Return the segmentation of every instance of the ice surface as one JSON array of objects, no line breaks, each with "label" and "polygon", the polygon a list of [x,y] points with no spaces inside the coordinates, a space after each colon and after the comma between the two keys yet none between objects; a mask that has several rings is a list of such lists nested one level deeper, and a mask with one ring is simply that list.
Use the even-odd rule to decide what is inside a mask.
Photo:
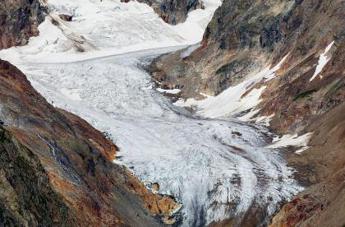
[{"label": "ice surface", "polygon": [[[31,39],[29,45],[1,51],[0,57],[11,61],[23,71],[36,89],[50,102],[59,107],[79,115],[101,131],[107,132],[120,148],[116,162],[131,168],[135,174],[145,182],[159,182],[160,192],[173,195],[183,204],[183,226],[202,226],[213,221],[244,214],[253,203],[257,203],[267,210],[267,214],[272,214],[280,201],[290,198],[301,189],[292,178],[292,170],[288,168],[279,154],[279,150],[266,148],[267,129],[234,120],[208,119],[194,117],[181,108],[173,105],[157,91],[153,88],[150,76],[138,66],[143,63],[160,54],[178,49],[185,45],[199,42],[203,31],[219,1],[206,0],[206,11],[194,10],[185,23],[175,27],[165,24],[147,5],[134,2],[122,4],[118,1],[74,0],[50,0],[51,17],[59,21],[60,26],[56,27],[47,19],[40,27],[40,36]],[[217,111],[218,100],[227,107],[226,100],[232,97],[231,92],[225,91],[230,93],[204,105],[204,113],[216,118],[225,113]],[[263,88],[252,90],[246,101],[236,106],[236,110],[247,109],[256,103]],[[256,79],[238,88],[241,93],[248,86],[265,76],[272,76],[274,69],[267,69],[264,73],[258,74]],[[72,23],[59,20],[56,15],[63,12],[75,15]]]}]

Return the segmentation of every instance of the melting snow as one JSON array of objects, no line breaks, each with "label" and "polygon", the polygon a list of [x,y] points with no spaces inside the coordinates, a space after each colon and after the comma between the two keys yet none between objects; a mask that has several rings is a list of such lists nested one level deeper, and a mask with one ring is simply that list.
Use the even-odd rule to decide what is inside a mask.
[{"label": "melting snow", "polygon": [[306,133],[306,134],[299,136],[297,134],[293,135],[288,134],[281,137],[278,137],[274,138],[273,143],[270,145],[266,147],[268,148],[277,148],[293,146],[293,147],[297,147],[301,148],[294,153],[300,154],[307,149],[308,149],[308,143],[313,133]]},{"label": "melting snow", "polygon": [[319,59],[318,64],[313,75],[310,80],[311,81],[315,79],[322,71],[323,69],[327,64],[331,58],[329,57],[327,57],[328,52],[329,52],[334,44],[334,41],[327,46],[324,52],[320,55]]},{"label": "melting snow", "polygon": [[274,114],[273,114],[269,116],[262,116],[258,117],[255,119],[254,119],[257,124],[262,124],[267,127],[270,126],[270,122],[273,118],[276,115]]}]

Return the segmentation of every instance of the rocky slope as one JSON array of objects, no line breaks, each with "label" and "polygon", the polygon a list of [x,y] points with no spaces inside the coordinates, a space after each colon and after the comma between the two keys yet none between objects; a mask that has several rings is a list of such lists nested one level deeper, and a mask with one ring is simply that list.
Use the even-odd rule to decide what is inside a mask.
[{"label": "rocky slope", "polygon": [[3,226],[36,226],[39,224],[46,226],[52,226],[53,224],[68,225],[76,225],[76,221],[68,208],[64,203],[61,197],[54,190],[50,185],[48,176],[37,157],[28,149],[17,141],[10,132],[1,126],[0,131],[1,138],[0,147],[1,154],[0,157],[1,166],[0,173],[0,224]]},{"label": "rocky slope", "polygon": [[[147,4],[151,6],[158,15],[166,22],[170,24],[176,25],[177,24],[185,21],[189,12],[195,9],[200,8],[202,7],[202,3],[198,0],[140,0],[137,2],[142,2]],[[128,2],[131,0],[120,0],[123,2]]]},{"label": "rocky slope", "polygon": [[204,35],[202,43],[194,48],[195,50],[186,55],[186,50],[163,56],[156,60],[150,67],[157,85],[167,89],[179,88],[182,92],[176,97],[203,99],[205,95],[218,95],[225,90],[230,89],[254,77],[267,66],[274,66],[281,62],[274,76],[267,78],[263,77],[247,87],[247,91],[240,95],[243,100],[252,90],[262,88],[259,104],[255,107],[249,107],[236,116],[242,116],[250,112],[254,113],[249,118],[254,119],[259,116],[271,116],[271,128],[280,133],[297,133],[314,132],[309,149],[298,155],[289,153],[288,158],[291,164],[299,170],[296,175],[305,186],[310,186],[292,202],[286,205],[274,220],[272,226],[342,226],[345,222],[343,189],[344,153],[343,138],[345,128],[343,124],[344,78],[344,26],[342,22],[345,17],[345,0],[329,1],[298,0],[294,1],[246,0],[225,0],[222,5],[216,12]]},{"label": "rocky slope", "polygon": [[42,22],[44,18],[42,10],[38,0],[20,0],[16,1],[12,0],[5,0],[0,2],[0,49],[7,48],[13,46],[26,44],[30,36],[38,35],[38,31],[37,26]]},{"label": "rocky slope", "polygon": [[[5,126],[1,128],[1,181],[0,200],[3,205],[0,214],[0,223],[27,226],[35,226],[45,224],[49,226],[55,224],[73,226],[87,225],[92,226],[112,226],[116,225],[139,226],[143,224],[147,226],[161,226],[160,216],[169,222],[170,213],[179,206],[171,198],[153,194],[129,172],[125,169],[112,163],[118,148],[83,120],[67,112],[55,108],[49,104],[35,91],[22,73],[8,62],[0,61],[0,117]],[[150,216],[156,215],[157,219]]]},{"label": "rocky slope", "polygon": [[344,102],[312,123],[307,129],[314,131],[314,136],[310,142],[311,148],[298,157],[290,157],[290,163],[300,167],[300,178],[312,186],[300,194],[291,202],[283,206],[281,210],[273,219],[271,226],[344,226],[345,222],[345,217],[344,213],[345,209],[345,158],[345,143],[344,139],[345,127],[345,118],[344,114],[345,108]]}]

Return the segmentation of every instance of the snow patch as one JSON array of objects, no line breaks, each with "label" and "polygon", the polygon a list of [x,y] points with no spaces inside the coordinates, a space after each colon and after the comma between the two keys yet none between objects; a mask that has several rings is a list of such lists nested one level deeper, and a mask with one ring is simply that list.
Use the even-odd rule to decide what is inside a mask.
[{"label": "snow patch", "polygon": [[161,93],[174,94],[178,94],[182,91],[179,89],[169,89],[171,90],[158,88],[156,90]]},{"label": "snow patch", "polygon": [[265,146],[268,148],[277,149],[275,148],[289,147],[289,146],[301,148],[299,150],[295,151],[295,153],[299,154],[308,149],[308,144],[310,139],[313,134],[314,133],[306,133],[306,134],[299,136],[298,135],[298,134],[293,135],[289,134],[284,135],[281,137],[275,137],[273,140],[271,145]]},{"label": "snow patch", "polygon": [[220,118],[224,117],[233,116],[242,112],[250,110],[250,114],[242,118],[242,120],[248,120],[255,115],[259,111],[254,109],[261,101],[260,97],[267,86],[263,86],[259,88],[255,88],[256,85],[263,80],[268,81],[274,78],[276,72],[284,62],[287,56],[285,56],[277,65],[272,68],[268,67],[257,73],[252,74],[248,76],[246,80],[236,86],[230,87],[217,96],[212,96],[202,100],[188,99],[185,101],[181,99],[174,104],[181,107],[197,107],[197,114],[209,118]]},{"label": "snow patch", "polygon": [[186,22],[173,26],[172,25],[172,29],[185,39],[190,41],[190,43],[194,44],[200,42],[203,35],[208,24],[212,18],[215,11],[222,3],[222,0],[203,0],[203,3],[205,7],[205,9],[198,9],[191,11],[188,15]]},{"label": "snow patch", "polygon": [[328,53],[331,49],[335,42],[333,41],[327,46],[325,50],[320,56],[318,62],[318,64],[313,75],[310,79],[310,82],[314,80],[322,71],[323,69],[327,64],[331,58],[327,56]]},{"label": "snow patch", "polygon": [[268,127],[270,126],[270,122],[273,118],[276,115],[274,114],[273,114],[269,116],[260,116],[253,120],[255,120],[255,123],[264,125],[264,126]]}]

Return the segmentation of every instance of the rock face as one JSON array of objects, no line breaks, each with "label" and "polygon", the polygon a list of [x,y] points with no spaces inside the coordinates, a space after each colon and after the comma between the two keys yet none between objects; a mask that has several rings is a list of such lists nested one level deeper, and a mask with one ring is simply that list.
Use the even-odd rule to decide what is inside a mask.
[{"label": "rock face", "polygon": [[0,172],[0,222],[1,226],[38,226],[38,224],[45,226],[51,226],[55,224],[66,225],[76,225],[76,221],[69,209],[64,203],[62,197],[56,193],[49,182],[49,178],[40,162],[35,154],[17,141],[10,132],[1,126],[0,129],[0,161],[1,165]]},{"label": "rock face", "polygon": [[38,0],[4,0],[0,2],[0,49],[7,48],[13,46],[26,44],[30,36],[38,35],[38,31],[37,26],[42,22],[44,18],[42,10]]},{"label": "rock face", "polygon": [[[147,4],[152,7],[157,14],[166,22],[175,25],[178,23],[184,22],[186,19],[189,12],[195,9],[203,7],[200,1],[198,0],[138,0],[138,2],[142,2]],[[123,2],[128,2],[131,0],[120,0]]]},{"label": "rock face", "polygon": [[286,57],[273,79],[259,81],[254,87],[266,87],[261,97],[262,101],[257,107],[257,116],[273,116],[270,127],[279,133],[295,133],[314,132],[309,149],[299,155],[288,155],[289,162],[300,171],[295,175],[307,186],[306,190],[285,206],[273,220],[272,226],[343,226],[345,222],[344,172],[345,156],[344,135],[345,127],[343,123],[345,92],[344,82],[345,40],[344,35],[345,1],[299,0],[284,1],[256,0],[225,0],[212,19],[205,32],[203,41],[190,55],[185,55],[186,50],[163,56],[155,60],[150,69],[153,73],[153,79],[164,88],[178,88],[183,91],[178,95],[183,98],[205,98],[201,94],[217,95],[226,89],[237,85],[267,66],[273,66]]},{"label": "rock face", "polygon": [[0,201],[1,205],[0,214],[0,225],[41,226],[63,225],[72,226],[162,226],[159,216],[173,223],[170,214],[179,207],[172,198],[151,193],[143,184],[123,167],[113,164],[117,148],[99,132],[77,116],[53,107],[32,88],[28,80],[18,69],[6,62],[0,60],[0,118],[4,125],[0,129]]}]

